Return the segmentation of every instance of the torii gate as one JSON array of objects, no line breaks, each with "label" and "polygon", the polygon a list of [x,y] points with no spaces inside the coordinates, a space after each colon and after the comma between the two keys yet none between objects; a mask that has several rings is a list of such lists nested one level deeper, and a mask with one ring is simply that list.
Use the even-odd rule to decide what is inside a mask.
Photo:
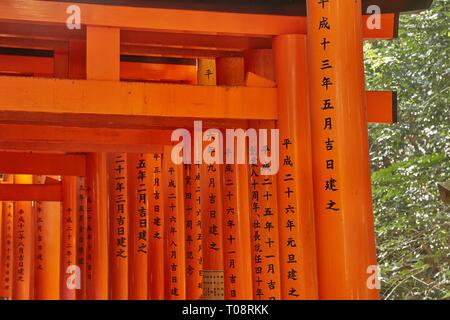
[{"label": "torii gate", "polygon": [[[356,1],[339,0],[255,1],[250,5],[232,1],[109,1],[41,1],[3,0],[0,4],[0,170],[6,177],[0,187],[2,215],[0,273],[12,275],[1,279],[0,297],[22,299],[378,299],[378,293],[367,134],[367,122],[396,122],[395,92],[365,92],[362,40],[395,38],[399,13],[429,8],[432,0]],[[280,171],[273,177],[259,176],[251,165],[175,165],[170,162],[171,130],[181,127],[192,129],[194,119],[201,119],[207,128],[280,128]],[[367,6],[376,4],[381,10],[380,29],[369,29]],[[81,288],[68,286],[67,267],[81,273]],[[76,19],[77,7],[81,14],[81,29],[67,28],[68,19]],[[62,210],[54,203],[62,202]],[[54,235],[62,235],[61,243]]]}]

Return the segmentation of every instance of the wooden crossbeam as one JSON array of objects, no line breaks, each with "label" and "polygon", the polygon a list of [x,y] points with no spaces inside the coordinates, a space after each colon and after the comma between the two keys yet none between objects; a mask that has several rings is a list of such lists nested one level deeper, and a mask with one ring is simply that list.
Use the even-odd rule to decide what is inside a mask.
[{"label": "wooden crossbeam", "polygon": [[[281,34],[306,34],[306,17],[276,15],[188,10],[153,8],[145,8],[84,4],[76,4],[81,8],[83,25],[89,25],[115,27],[122,29],[179,32],[203,34],[217,34],[268,37]],[[0,21],[20,21],[32,23],[55,24],[66,24],[68,16],[66,13],[67,3],[38,1],[31,4],[26,0],[3,0],[0,4]],[[363,37],[372,37],[385,39],[394,37],[397,17],[393,14],[383,14],[382,29],[369,30],[364,22]]]},{"label": "wooden crossbeam", "polygon": [[367,103],[368,123],[379,123],[390,124],[397,123],[397,96],[396,92],[386,91],[370,91],[366,93],[367,99]]},{"label": "wooden crossbeam", "polygon": [[0,172],[11,174],[24,174],[47,175],[78,176],[85,176],[85,157],[81,155],[51,154],[37,153],[5,152],[0,152]]},{"label": "wooden crossbeam", "polygon": [[55,185],[29,184],[0,184],[0,201],[61,201],[61,185],[59,184]]},{"label": "wooden crossbeam", "polygon": [[25,75],[52,77],[54,72],[53,58],[41,57],[21,56],[11,55],[0,55],[0,74]]},{"label": "wooden crossbeam", "polygon": [[153,117],[182,117],[206,119],[248,119],[271,120],[276,119],[277,111],[276,88],[221,87],[211,86],[199,86],[145,83],[130,83],[114,81],[76,80],[64,80],[11,77],[0,77],[0,110],[7,111],[24,111],[32,113],[44,112],[53,113],[63,113],[69,116],[73,114],[108,115]]},{"label": "wooden crossbeam", "polygon": [[21,150],[54,151],[77,152],[128,152],[132,153],[149,152],[162,152],[162,145],[167,145],[171,143],[170,139],[171,131],[167,130],[145,129],[122,129],[100,128],[28,125],[0,124],[0,148],[4,149]]}]

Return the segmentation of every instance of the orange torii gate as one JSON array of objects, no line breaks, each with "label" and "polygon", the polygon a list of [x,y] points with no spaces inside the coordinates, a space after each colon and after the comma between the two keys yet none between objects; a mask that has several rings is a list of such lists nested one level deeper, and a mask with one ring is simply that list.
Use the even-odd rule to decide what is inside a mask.
[{"label": "orange torii gate", "polygon": [[[396,92],[365,92],[362,40],[395,38],[400,13],[426,9],[432,0],[366,1],[327,0],[253,1],[251,6],[242,1],[176,1],[150,2],[113,0],[109,6],[102,1],[44,1],[4,0],[0,4],[0,241],[1,299],[378,299],[377,268],[371,200],[367,123],[396,123]],[[171,134],[175,128],[184,128],[198,139],[194,120],[202,120],[204,129],[220,129],[205,139],[202,133],[188,165],[173,163]],[[228,129],[242,128],[249,138],[232,153],[244,152],[247,163],[197,163],[195,154],[225,157],[232,151],[216,144]],[[279,169],[275,175],[263,175],[269,162],[248,163],[255,155],[275,156],[273,138],[252,151],[250,129],[279,129]],[[77,10],[81,13],[78,29]]]}]

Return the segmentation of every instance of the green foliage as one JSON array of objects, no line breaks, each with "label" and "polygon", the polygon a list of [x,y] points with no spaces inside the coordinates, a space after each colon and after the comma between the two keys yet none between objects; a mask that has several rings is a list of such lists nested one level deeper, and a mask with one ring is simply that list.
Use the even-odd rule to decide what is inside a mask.
[{"label": "green foliage", "polygon": [[436,184],[440,181],[450,181],[450,110],[448,102],[449,92],[449,21],[450,17],[448,0],[435,0],[432,9],[418,14],[401,16],[399,38],[393,41],[374,41],[365,43],[365,57],[366,79],[368,90],[397,90],[399,103],[399,123],[394,125],[371,125],[369,134],[374,200],[374,208],[379,260],[382,273],[382,293],[385,299],[446,299],[450,297],[450,208],[440,200]]}]

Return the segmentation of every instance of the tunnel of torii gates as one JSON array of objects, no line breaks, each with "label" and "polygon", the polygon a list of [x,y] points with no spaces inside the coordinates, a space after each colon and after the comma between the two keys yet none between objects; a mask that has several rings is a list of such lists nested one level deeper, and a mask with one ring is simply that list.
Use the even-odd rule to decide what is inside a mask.
[{"label": "tunnel of torii gates", "polygon": [[[392,123],[396,122],[395,92],[366,92],[363,65],[363,40],[396,38],[399,13],[427,9],[432,1],[402,0],[395,1],[325,0],[275,1],[126,1],[78,1],[82,28],[67,28],[75,2],[4,0],[0,1],[0,189],[1,213],[0,298],[10,299],[378,299],[377,274],[368,149],[368,123]],[[254,128],[279,129],[279,172],[275,175],[261,174],[267,163],[245,164],[174,164],[171,159],[171,132],[177,128],[193,129],[194,120],[203,120],[203,129]],[[373,3],[381,8],[381,15],[373,21],[367,10]],[[200,142],[200,149],[217,141]],[[257,146],[268,153],[271,145]],[[207,152],[217,153],[216,144]]]}]

